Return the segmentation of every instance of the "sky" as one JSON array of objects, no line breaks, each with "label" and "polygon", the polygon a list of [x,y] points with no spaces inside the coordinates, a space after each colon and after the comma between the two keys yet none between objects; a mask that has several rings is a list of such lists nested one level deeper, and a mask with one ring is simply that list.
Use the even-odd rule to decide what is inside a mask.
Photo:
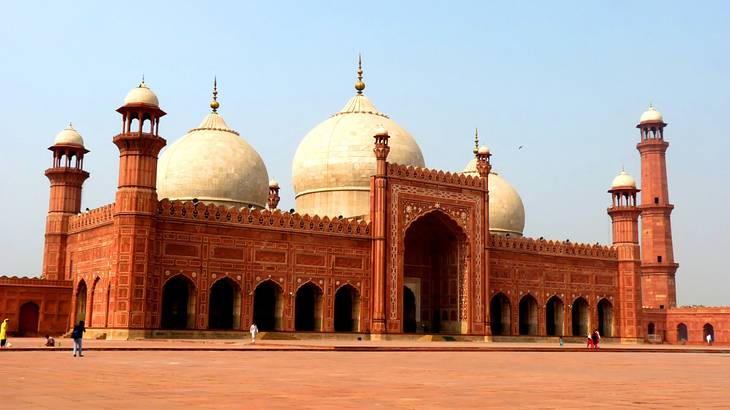
[{"label": "sky", "polygon": [[470,161],[475,126],[492,152],[493,167],[519,191],[526,209],[525,235],[577,242],[611,243],[608,185],[621,168],[640,178],[637,120],[651,102],[662,112],[668,125],[664,137],[670,143],[667,159],[675,253],[679,304],[730,305],[730,273],[723,255],[730,247],[730,164],[730,143],[726,123],[730,101],[730,2],[641,1],[383,2],[186,2],[180,1],[70,2],[32,1],[4,3],[0,24],[0,135],[3,149],[0,184],[0,275],[39,276],[50,185],[43,173],[51,164],[49,147],[56,133],[72,121],[90,151],[83,164],[91,176],[84,185],[82,210],[113,202],[116,187],[118,151],[111,141],[122,125],[116,109],[143,75],[167,113],[159,128],[169,145],[199,123],[209,111],[212,77],[218,76],[220,113],[264,158],[270,177],[281,182],[282,210],[294,207],[290,165],[297,145],[308,131],[340,109],[353,94],[357,55],[362,52],[367,95],[377,107],[409,131],[419,143],[428,167],[458,172]]}]

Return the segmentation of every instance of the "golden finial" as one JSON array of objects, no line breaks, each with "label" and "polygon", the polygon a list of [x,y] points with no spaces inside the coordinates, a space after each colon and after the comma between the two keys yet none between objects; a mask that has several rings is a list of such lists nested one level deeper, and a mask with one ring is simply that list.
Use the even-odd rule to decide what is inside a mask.
[{"label": "golden finial", "polygon": [[218,101],[217,100],[217,93],[218,95],[217,88],[217,77],[214,77],[213,96],[213,100],[210,104],[213,113],[217,113],[217,109],[218,109],[220,105]]},{"label": "golden finial", "polygon": [[475,128],[474,146],[473,153],[476,155],[479,149],[479,143],[478,132],[478,128]]},{"label": "golden finial", "polygon": [[144,74],[142,74],[141,81],[138,87],[145,87]]},{"label": "golden finial", "polygon": [[365,89],[365,84],[362,80],[362,73],[363,75],[362,64],[361,56],[359,53],[358,58],[358,68],[357,72],[358,76],[358,80],[355,85],[355,89],[357,90],[357,94],[361,95],[363,90]]},{"label": "golden finial", "polygon": [[74,129],[73,128],[72,122],[69,122],[68,128],[70,129]]}]

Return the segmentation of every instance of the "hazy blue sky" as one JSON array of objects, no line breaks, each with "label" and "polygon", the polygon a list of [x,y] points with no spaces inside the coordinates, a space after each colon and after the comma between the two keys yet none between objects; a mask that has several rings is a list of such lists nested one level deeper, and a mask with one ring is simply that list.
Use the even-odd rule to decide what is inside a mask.
[{"label": "hazy blue sky", "polygon": [[48,148],[57,132],[72,120],[91,151],[84,163],[92,177],[85,184],[82,208],[94,208],[113,201],[116,185],[118,152],[111,140],[122,122],[115,110],[143,73],[168,115],[161,121],[161,133],[170,143],[198,124],[208,111],[212,77],[218,75],[222,115],[261,153],[270,175],[282,183],[282,208],[292,208],[291,161],[299,140],[314,126],[342,107],[354,91],[356,54],[362,51],[368,95],[379,109],[404,126],[419,142],[428,167],[460,171],[470,158],[475,125],[494,153],[493,166],[521,193],[526,209],[526,235],[563,240],[610,243],[607,187],[622,166],[639,178],[636,122],[650,101],[666,116],[670,199],[676,206],[672,220],[676,258],[680,265],[677,278],[679,304],[730,304],[730,273],[723,255],[729,250],[730,146],[727,123],[730,100],[730,7],[727,2],[612,1],[468,3],[446,2],[212,2],[34,2],[4,3],[0,23],[0,136],[3,144],[0,215],[0,274],[39,275],[49,186],[43,172],[52,163]]}]

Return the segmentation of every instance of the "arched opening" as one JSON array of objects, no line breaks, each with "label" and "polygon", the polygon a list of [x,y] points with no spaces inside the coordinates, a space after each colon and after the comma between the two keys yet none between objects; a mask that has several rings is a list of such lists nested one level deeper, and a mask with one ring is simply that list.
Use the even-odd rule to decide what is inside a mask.
[{"label": "arched opening", "polygon": [[538,312],[536,299],[531,294],[527,294],[520,300],[519,307],[519,331],[520,335],[536,335],[538,328]]},{"label": "arched opening", "polygon": [[75,323],[86,320],[87,292],[87,287],[85,282],[82,278],[78,284],[76,293],[75,318]]},{"label": "arched opening", "polygon": [[273,331],[282,329],[283,300],[283,292],[280,286],[271,280],[266,280],[258,285],[254,291],[253,314],[253,319],[259,330],[264,331]]},{"label": "arched opening", "polygon": [[651,321],[648,325],[647,332],[648,335],[655,335],[656,333],[655,324],[652,322]]},{"label": "arched opening", "polygon": [[406,333],[415,333],[417,330],[417,323],[416,314],[417,310],[416,305],[416,298],[414,293],[409,287],[403,286],[403,319],[404,317],[403,331]]},{"label": "arched opening", "polygon": [[[449,216],[440,211],[434,211],[418,218],[407,229],[404,242],[404,283],[417,283],[417,288],[412,288],[416,309],[415,315],[404,316],[404,332],[420,329],[435,333],[468,333],[468,319],[466,315],[467,310],[460,305],[465,299],[462,294],[467,287],[466,268],[468,248],[465,233]],[[403,292],[403,309],[406,314],[406,298],[410,296]]]},{"label": "arched opening", "polygon": [[195,305],[196,297],[194,284],[186,277],[182,275],[177,275],[166,282],[163,288],[162,297],[162,310],[161,327],[164,329],[191,329],[195,327]]},{"label": "arched opening", "polygon": [[310,282],[301,286],[297,291],[295,301],[295,330],[300,331],[317,331],[321,330],[322,308],[322,293],[319,287]]},{"label": "arched opening", "polygon": [[338,332],[355,332],[359,331],[360,297],[356,289],[349,285],[344,285],[338,289],[335,295],[334,316],[334,330]]},{"label": "arched opening", "polygon": [[703,337],[706,342],[707,339],[708,334],[710,338],[710,339],[713,343],[715,341],[714,328],[710,323],[706,323],[703,327]]},{"label": "arched opening", "polygon": [[598,328],[599,332],[602,337],[613,337],[613,319],[612,304],[606,299],[601,299],[597,305],[598,313]]},{"label": "arched opening", "polygon": [[563,330],[564,318],[564,302],[557,296],[553,296],[547,302],[545,311],[546,317],[546,334],[549,336],[563,336],[564,332]]},{"label": "arched opening", "polygon": [[18,332],[19,336],[37,336],[39,323],[39,314],[40,310],[39,305],[31,301],[21,304],[19,315],[19,325]]},{"label": "arched opening", "polygon": [[572,322],[572,336],[587,336],[589,333],[589,309],[587,301],[583,298],[579,297],[572,304],[571,316]]},{"label": "arched opening", "polygon": [[209,297],[209,310],[208,329],[240,329],[241,295],[238,285],[229,278],[224,278],[215,282],[210,290]]},{"label": "arched opening", "polygon": [[677,341],[681,343],[684,342],[688,341],[688,330],[686,324],[680,322],[677,326]]},{"label": "arched opening", "polygon": [[103,315],[103,290],[101,286],[99,286],[100,278],[97,277],[94,281],[92,286],[91,295],[91,299],[90,303],[91,309],[90,317],[86,323],[86,327],[91,327],[98,326],[99,323],[101,323],[101,315]]},{"label": "arched opening", "polygon": [[490,303],[490,323],[492,335],[509,335],[511,332],[511,305],[509,300],[506,295],[500,292],[493,297]]}]

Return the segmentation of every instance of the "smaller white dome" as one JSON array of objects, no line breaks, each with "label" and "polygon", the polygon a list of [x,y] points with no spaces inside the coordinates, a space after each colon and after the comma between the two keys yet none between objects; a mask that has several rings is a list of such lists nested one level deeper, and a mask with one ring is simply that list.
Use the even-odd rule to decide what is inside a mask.
[{"label": "smaller white dome", "polygon": [[629,174],[626,171],[622,170],[619,175],[614,178],[612,182],[612,189],[629,187],[636,189],[636,182],[634,178]]},{"label": "smaller white dome", "polygon": [[490,151],[488,147],[484,145],[483,145],[479,147],[477,153],[480,154],[490,154]]},{"label": "smaller white dome", "polygon": [[661,112],[657,111],[651,104],[648,109],[641,115],[640,120],[640,124],[647,123],[663,123],[663,117]]},{"label": "smaller white dome", "polygon": [[75,130],[71,124],[70,125],[57,134],[54,140],[54,145],[78,145],[83,147],[84,143],[82,138],[80,134]]},{"label": "smaller white dome", "polygon": [[139,85],[131,90],[126,96],[124,100],[124,105],[133,104],[144,104],[156,107],[159,107],[159,102],[157,97],[153,91],[142,81]]},{"label": "smaller white dome", "polygon": [[272,179],[272,180],[269,181],[269,187],[272,188],[279,188],[279,184],[278,181]]}]

